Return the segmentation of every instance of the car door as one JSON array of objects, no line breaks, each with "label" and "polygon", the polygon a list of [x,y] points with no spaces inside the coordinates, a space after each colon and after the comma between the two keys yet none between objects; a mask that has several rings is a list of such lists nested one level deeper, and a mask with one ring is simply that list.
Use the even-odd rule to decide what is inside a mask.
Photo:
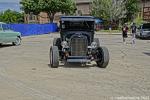
[{"label": "car door", "polygon": [[6,30],[3,35],[4,35],[4,38],[6,43],[9,42],[14,42],[17,38],[17,32],[12,31],[10,30]]},{"label": "car door", "polygon": [[9,29],[7,25],[3,25],[3,35],[2,33],[3,38],[3,42],[7,43],[10,42],[14,42],[15,41],[17,37],[17,33]]}]

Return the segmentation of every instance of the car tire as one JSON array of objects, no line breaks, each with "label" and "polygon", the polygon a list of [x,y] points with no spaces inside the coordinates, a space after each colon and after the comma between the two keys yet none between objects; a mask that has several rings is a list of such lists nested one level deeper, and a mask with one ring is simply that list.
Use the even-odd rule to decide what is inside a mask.
[{"label": "car tire", "polygon": [[107,48],[105,47],[98,47],[97,50],[97,58],[98,60],[96,62],[98,67],[102,68],[106,68],[109,62],[109,52]]},{"label": "car tire", "polygon": [[59,54],[58,47],[56,46],[51,46],[50,49],[50,62],[51,68],[58,68],[59,64]]},{"label": "car tire", "polygon": [[61,39],[59,38],[54,38],[53,42],[53,46],[57,46],[61,45]]},{"label": "car tire", "polygon": [[100,43],[99,38],[94,38],[94,42],[98,43],[97,44],[97,47],[100,47]]},{"label": "car tire", "polygon": [[18,36],[16,39],[16,41],[12,43],[13,45],[17,46],[21,44],[21,38]]},{"label": "car tire", "polygon": [[61,38],[54,38],[53,42],[53,46],[57,46],[60,51],[62,49],[61,42]]}]

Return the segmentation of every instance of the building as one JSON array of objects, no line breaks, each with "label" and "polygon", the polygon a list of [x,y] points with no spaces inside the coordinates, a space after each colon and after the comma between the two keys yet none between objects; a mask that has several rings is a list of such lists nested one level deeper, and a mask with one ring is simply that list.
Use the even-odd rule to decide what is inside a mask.
[{"label": "building", "polygon": [[34,15],[33,13],[27,14],[24,15],[24,22],[27,23],[38,23],[42,24],[50,22],[49,21],[47,13],[42,12],[38,15]]},{"label": "building", "polygon": [[[48,23],[49,21],[47,13],[42,12],[38,15],[35,15],[31,13],[29,14],[25,14],[24,19],[26,24],[27,23],[39,23],[43,24],[44,23]],[[79,15],[90,15],[91,10],[91,6],[92,2],[91,0],[75,0],[76,5],[77,9],[76,14]],[[54,22],[58,22],[59,18],[62,14],[60,13],[58,13],[55,15]]]},{"label": "building", "polygon": [[148,21],[150,21],[150,0],[142,0],[142,6],[141,4],[142,8],[142,12],[143,20]]},{"label": "building", "polygon": [[77,9],[77,13],[81,15],[90,15],[91,11],[92,0],[78,0],[74,1],[76,2]]}]

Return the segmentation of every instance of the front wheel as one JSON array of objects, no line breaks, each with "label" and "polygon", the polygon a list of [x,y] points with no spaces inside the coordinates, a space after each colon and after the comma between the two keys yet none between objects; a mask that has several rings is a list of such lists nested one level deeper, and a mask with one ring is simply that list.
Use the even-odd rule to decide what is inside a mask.
[{"label": "front wheel", "polygon": [[98,67],[102,68],[106,68],[109,62],[109,52],[107,48],[105,47],[98,47],[97,50],[97,61],[96,62]]},{"label": "front wheel", "polygon": [[17,46],[21,44],[21,38],[19,37],[17,37],[15,41],[15,42],[12,43],[12,44]]},{"label": "front wheel", "polygon": [[59,54],[58,47],[56,46],[51,46],[50,51],[50,64],[52,68],[58,68],[59,64]]}]

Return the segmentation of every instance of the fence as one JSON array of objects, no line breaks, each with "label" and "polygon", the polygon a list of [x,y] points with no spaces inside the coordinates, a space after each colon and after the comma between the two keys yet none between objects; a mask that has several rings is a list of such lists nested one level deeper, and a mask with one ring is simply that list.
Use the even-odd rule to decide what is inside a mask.
[{"label": "fence", "polygon": [[47,34],[53,32],[57,32],[57,24],[55,23],[51,23],[47,24],[8,24],[8,28],[9,27],[13,30],[21,33],[22,36],[39,35],[42,34]]}]

